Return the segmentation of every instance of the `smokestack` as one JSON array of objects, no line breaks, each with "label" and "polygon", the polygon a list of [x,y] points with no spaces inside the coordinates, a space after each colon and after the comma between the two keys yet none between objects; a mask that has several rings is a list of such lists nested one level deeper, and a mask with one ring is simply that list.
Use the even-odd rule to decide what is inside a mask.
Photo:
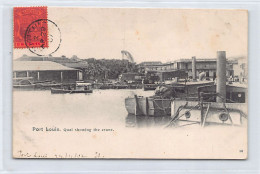
[{"label": "smokestack", "polygon": [[193,81],[196,81],[196,58],[194,55],[192,58],[192,77]]},{"label": "smokestack", "polygon": [[224,51],[217,51],[217,79],[216,92],[222,97],[217,97],[216,101],[219,102],[226,102],[226,52]]}]

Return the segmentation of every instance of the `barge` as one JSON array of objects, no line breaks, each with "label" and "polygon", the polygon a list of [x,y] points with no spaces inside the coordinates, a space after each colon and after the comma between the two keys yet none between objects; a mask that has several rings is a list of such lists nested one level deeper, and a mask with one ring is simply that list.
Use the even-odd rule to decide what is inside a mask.
[{"label": "barge", "polygon": [[143,86],[143,90],[146,91],[150,90],[154,90],[160,85],[156,84],[144,84]]},{"label": "barge", "polygon": [[129,97],[125,99],[125,105],[126,109],[128,112],[128,114],[142,115],[157,116],[170,116],[171,114],[171,102],[177,98],[181,99],[185,99],[194,100],[194,98],[197,98],[197,88],[206,85],[212,85],[215,83],[211,81],[205,81],[207,82],[202,81],[204,82],[194,82],[183,84],[184,83],[179,83],[174,85],[158,86],[155,91],[155,96],[148,97],[144,97],[140,96]]},{"label": "barge", "polygon": [[70,93],[68,94],[81,93],[91,93],[93,92],[92,88],[92,84],[91,83],[77,82],[76,81],[76,86],[75,88],[69,87],[67,89],[63,88],[51,88],[51,93],[54,94],[63,94]]}]

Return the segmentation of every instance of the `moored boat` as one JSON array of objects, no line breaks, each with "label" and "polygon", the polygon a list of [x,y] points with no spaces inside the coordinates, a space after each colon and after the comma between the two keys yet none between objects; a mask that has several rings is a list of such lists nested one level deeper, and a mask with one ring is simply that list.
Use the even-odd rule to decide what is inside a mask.
[{"label": "moored boat", "polygon": [[156,84],[144,84],[143,87],[144,91],[153,90],[154,90],[160,85]]},{"label": "moored boat", "polygon": [[51,88],[51,93],[54,94],[63,94],[67,93],[71,94],[76,93],[91,93],[93,92],[92,88],[92,84],[91,83],[77,82],[76,81],[76,85],[75,89],[74,89],[70,87],[66,89],[62,88]]},{"label": "moored boat", "polygon": [[127,89],[129,87],[126,85],[121,85],[115,84],[117,85],[113,85],[113,89]]},{"label": "moored boat", "polygon": [[129,87],[127,88],[132,89],[142,89],[142,85],[140,84],[131,84],[127,86]]},{"label": "moored boat", "polygon": [[[216,92],[215,94],[211,93],[210,94],[204,93],[200,93],[200,97],[203,97],[198,101],[194,101],[174,100],[171,105],[172,109],[172,119],[166,127],[178,127],[194,125],[195,126],[202,126],[202,127],[210,125],[216,125],[214,126],[222,125],[229,126],[227,125],[238,126],[242,126],[246,124],[247,120],[247,103],[242,101],[241,99],[237,101],[233,101],[231,102],[227,100],[227,102],[218,102],[212,101],[208,102],[208,96],[220,96]],[[244,92],[240,92],[238,95],[242,94]]]},{"label": "moored boat", "polygon": [[113,84],[111,83],[106,83],[102,84],[100,87],[99,85],[99,89],[112,89],[113,88]]},{"label": "moored boat", "polygon": [[138,115],[155,116],[162,116],[160,115],[170,116],[171,114],[171,99],[167,99],[148,97],[137,96],[133,97],[129,97],[125,99],[125,105],[126,109],[128,112],[128,114]]},{"label": "moored boat", "polygon": [[133,97],[129,97],[125,99],[125,107],[129,114],[141,115],[154,116],[170,116],[171,114],[171,102],[176,99],[194,100],[198,100],[198,87],[204,86],[207,85],[211,85],[215,82],[209,81],[197,81],[199,82],[179,83],[178,83],[170,85],[159,86],[156,84],[157,87],[155,91],[155,96],[147,97],[137,96]]},{"label": "moored boat", "polygon": [[172,119],[166,127],[171,127],[196,126],[200,126],[202,127],[211,125],[218,126],[240,126],[242,127],[247,125],[248,112],[247,85],[231,84],[227,85],[226,68],[226,55],[225,51],[218,51],[217,54],[217,76],[216,85],[209,85],[198,87],[198,101],[174,100],[172,103]]},{"label": "moored boat", "polygon": [[31,81],[32,78],[14,78],[13,81],[13,88],[15,89],[17,89],[24,90],[22,89],[27,90],[34,89],[36,85],[36,84]]},{"label": "moored boat", "polygon": [[18,85],[13,85],[13,88],[16,89],[34,89],[36,85],[34,84],[16,84]]},{"label": "moored boat", "polygon": [[63,85],[61,83],[57,83],[53,81],[46,81],[44,82],[37,82],[36,84],[36,88],[43,89],[47,89],[60,87]]}]

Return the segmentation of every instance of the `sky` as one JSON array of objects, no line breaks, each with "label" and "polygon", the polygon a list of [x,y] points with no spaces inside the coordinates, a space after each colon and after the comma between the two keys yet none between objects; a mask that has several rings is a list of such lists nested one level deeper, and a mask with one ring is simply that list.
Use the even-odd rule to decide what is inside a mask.
[{"label": "sky", "polygon": [[[246,10],[233,10],[171,9],[113,8],[82,8],[48,7],[48,19],[56,23],[60,30],[62,40],[59,49],[51,56],[62,56],[71,57],[76,54],[79,58],[110,58],[122,59],[121,50],[125,50],[130,52],[137,63],[145,61],[160,61],[164,62],[173,61],[180,58],[190,58],[193,56],[200,58],[215,58],[217,51],[226,51],[227,57],[247,56],[248,32],[248,15]],[[14,59],[24,55],[35,55],[27,49],[14,49]]]}]

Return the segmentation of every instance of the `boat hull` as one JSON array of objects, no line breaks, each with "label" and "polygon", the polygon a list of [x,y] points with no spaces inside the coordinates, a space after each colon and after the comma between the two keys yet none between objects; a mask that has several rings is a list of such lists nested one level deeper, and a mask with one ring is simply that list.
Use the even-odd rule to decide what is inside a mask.
[{"label": "boat hull", "polygon": [[[189,101],[189,102],[181,100],[176,100],[172,102],[172,116],[174,124],[170,124],[173,126],[183,126],[190,125],[191,123],[195,125],[193,126],[198,126],[198,125],[202,126],[213,125],[229,125],[240,126],[244,125],[247,121],[247,104],[245,103],[225,103],[225,105],[222,104],[224,103],[210,102],[204,102],[203,107],[200,106],[202,105],[197,101]],[[202,110],[202,109],[203,108],[203,113]]]},{"label": "boat hull", "polygon": [[35,84],[32,84],[28,85],[13,85],[13,88],[16,89],[20,89],[21,90],[26,89],[24,90],[30,89],[34,89],[36,85]]},{"label": "boat hull", "polygon": [[113,89],[127,89],[129,87],[126,85],[117,85],[113,86]]},{"label": "boat hull", "polygon": [[141,97],[130,97],[125,99],[125,107],[129,115],[130,114],[136,115],[153,116],[170,116],[171,114],[171,99],[161,99]]},{"label": "boat hull", "polygon": [[92,90],[69,90],[63,89],[51,88],[51,93],[54,94],[63,94],[70,93],[68,94],[79,93],[91,93],[94,91]]},{"label": "boat hull", "polygon": [[[170,116],[171,114],[171,102],[174,100],[171,98],[185,98],[191,100],[198,100],[198,87],[206,85],[211,85],[215,82],[197,82],[193,83],[183,84],[180,83],[172,85],[173,88],[175,93],[173,97],[171,93],[170,94],[166,93],[165,92],[164,97],[162,94],[160,98],[152,97],[144,98],[146,97],[129,97],[125,99],[125,107],[129,114],[139,115],[160,116]],[[144,86],[144,90],[153,90],[159,85],[155,84],[145,84]],[[183,89],[178,89],[183,86]],[[189,94],[188,96],[186,95]]]},{"label": "boat hull", "polygon": [[145,84],[143,87],[144,91],[153,90],[155,90],[158,86],[159,85],[153,84]]}]

